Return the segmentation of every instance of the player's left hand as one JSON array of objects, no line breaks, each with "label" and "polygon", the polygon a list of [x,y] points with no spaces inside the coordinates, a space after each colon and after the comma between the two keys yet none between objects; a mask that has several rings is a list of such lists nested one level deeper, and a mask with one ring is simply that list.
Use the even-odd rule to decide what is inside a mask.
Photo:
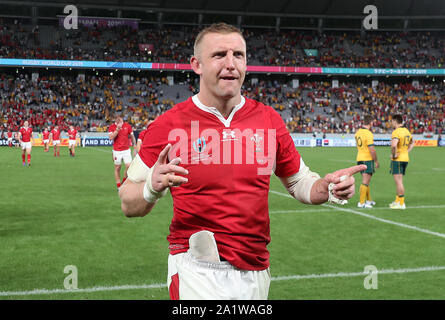
[{"label": "player's left hand", "polygon": [[324,178],[329,184],[333,184],[332,192],[333,196],[339,199],[344,200],[350,199],[355,193],[355,180],[353,175],[359,172],[367,169],[367,165],[358,165],[347,168],[338,170],[332,173],[327,174]]}]

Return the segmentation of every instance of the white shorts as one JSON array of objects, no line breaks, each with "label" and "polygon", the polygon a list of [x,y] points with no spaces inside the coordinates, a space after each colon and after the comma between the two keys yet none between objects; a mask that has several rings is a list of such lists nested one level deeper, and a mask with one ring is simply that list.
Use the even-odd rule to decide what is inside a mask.
[{"label": "white shorts", "polygon": [[121,151],[119,151],[113,150],[113,160],[115,165],[120,165],[122,162],[123,161],[124,163],[129,165],[132,161],[131,150],[129,149]]},{"label": "white shorts", "polygon": [[60,140],[53,140],[53,146],[58,145],[60,145]]},{"label": "white shorts", "polygon": [[11,142],[12,142],[12,138],[7,138],[8,143]]},{"label": "white shorts", "polygon": [[49,143],[49,139],[44,139],[43,142],[45,144]]},{"label": "white shorts", "polygon": [[170,254],[168,258],[168,274],[167,283],[171,299],[190,300],[267,300],[271,278],[269,268],[259,271],[241,270],[231,265],[228,261],[212,262],[208,259],[203,261],[204,258],[199,260],[190,252],[202,252],[207,245],[209,254],[204,255],[203,257],[218,256],[216,242],[214,242],[215,249],[211,249],[211,245],[201,242],[196,245],[197,250],[193,251],[190,249],[186,252],[173,255]]},{"label": "white shorts", "polygon": [[23,150],[27,149],[31,149],[32,147],[32,143],[30,142],[21,142],[21,149]]},{"label": "white shorts", "polygon": [[75,146],[76,144],[76,140],[69,140],[69,147]]}]

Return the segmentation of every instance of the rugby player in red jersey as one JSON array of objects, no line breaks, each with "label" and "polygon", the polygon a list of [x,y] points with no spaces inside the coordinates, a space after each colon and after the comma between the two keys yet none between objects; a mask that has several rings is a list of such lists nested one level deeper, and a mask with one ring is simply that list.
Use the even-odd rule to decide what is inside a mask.
[{"label": "rugby player in red jersey", "polygon": [[11,147],[13,146],[12,139],[13,141],[13,132],[12,128],[9,128],[9,129],[7,133],[7,138],[8,146]]},{"label": "rugby player in red jersey", "polygon": [[69,146],[70,156],[73,157],[75,156],[75,147],[77,142],[77,138],[79,138],[79,135],[77,131],[74,127],[75,126],[70,125],[69,128],[68,134],[69,140]]},{"label": "rugby player in red jersey", "polygon": [[44,131],[42,133],[42,138],[44,146],[44,152],[48,152],[49,151],[49,147],[50,131],[48,127],[45,127]]},{"label": "rugby player in red jersey", "polygon": [[50,135],[50,137],[52,141],[52,143],[54,147],[54,156],[60,157],[60,137],[61,133],[58,126],[57,125],[51,130]]},{"label": "rugby player in red jersey", "polygon": [[[128,167],[130,166],[132,159],[130,148],[130,139],[134,148],[136,147],[136,143],[132,128],[127,122],[124,122],[121,116],[117,116],[114,123],[110,126],[108,131],[110,140],[113,140],[113,150],[114,172],[116,184],[117,188],[119,189],[122,183],[126,180]],[[125,167],[125,169],[123,177],[121,182],[121,166],[123,160]]]},{"label": "rugby player in red jersey", "polygon": [[32,129],[29,125],[28,121],[24,121],[24,125],[20,128],[19,133],[19,141],[21,146],[22,152],[22,160],[23,166],[26,166],[25,157],[26,156],[28,166],[31,166],[31,160],[32,138],[32,133],[33,133]]},{"label": "rugby player in red jersey", "polygon": [[367,168],[363,165],[339,170],[328,174],[323,178],[308,168],[298,152],[281,116],[272,108],[254,100],[241,96],[241,88],[246,72],[246,43],[239,29],[224,23],[212,25],[200,32],[196,38],[191,65],[194,71],[200,78],[200,90],[198,94],[175,106],[156,119],[147,130],[150,139],[144,139],[141,149],[128,170],[128,178],[120,189],[121,207],[126,217],[142,217],[150,212],[158,200],[170,190],[173,200],[173,218],[170,226],[167,282],[171,299],[267,299],[270,281],[268,244],[270,240],[268,197],[271,173],[277,175],[292,196],[303,203],[320,204],[327,201],[341,203],[354,195],[355,183],[352,175]]}]

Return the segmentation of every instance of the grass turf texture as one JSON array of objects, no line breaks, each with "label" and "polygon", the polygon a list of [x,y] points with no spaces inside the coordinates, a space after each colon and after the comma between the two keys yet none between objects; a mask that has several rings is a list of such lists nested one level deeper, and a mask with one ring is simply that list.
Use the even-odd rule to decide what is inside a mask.
[{"label": "grass turf texture", "polygon": [[[67,148],[62,148],[60,158],[54,158],[52,152],[44,153],[42,148],[32,148],[32,167],[22,167],[20,150],[3,147],[0,151],[0,222],[0,299],[168,299],[167,288],[134,289],[110,291],[3,296],[1,292],[40,289],[63,289],[65,265],[75,265],[78,270],[78,289],[148,284],[165,284],[166,280],[168,250],[166,238],[172,214],[172,203],[170,195],[161,200],[150,214],[143,218],[127,219],[122,214],[113,176],[113,166],[110,148],[76,148],[76,158],[70,158]],[[427,234],[326,207],[304,205],[290,198],[272,192],[269,197],[272,241],[268,248],[271,253],[271,276],[304,275],[349,272],[363,272],[365,265],[374,265],[379,269],[398,269],[445,265],[445,238]],[[445,177],[445,148],[414,148],[405,178],[407,211],[384,209],[395,197],[395,185],[389,171],[389,148],[379,147],[377,151],[381,165],[371,181],[371,194],[379,209],[357,209],[358,194],[344,207],[385,219],[445,234],[445,207],[408,209],[413,206],[444,206],[445,202],[443,181]],[[365,290],[363,284],[365,276],[272,281],[269,295],[269,299],[445,299],[445,270],[410,273],[379,274],[377,290]],[[323,174],[355,164],[355,148],[300,148],[300,152],[311,169]],[[285,189],[276,177],[271,178],[271,190],[285,194]],[[357,194],[361,179],[359,175],[355,175]]]}]

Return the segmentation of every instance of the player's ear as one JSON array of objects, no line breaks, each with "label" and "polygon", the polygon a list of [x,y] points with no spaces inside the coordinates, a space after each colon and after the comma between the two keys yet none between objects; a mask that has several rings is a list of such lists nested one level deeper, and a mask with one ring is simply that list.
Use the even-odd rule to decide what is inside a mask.
[{"label": "player's ear", "polygon": [[193,70],[196,74],[200,75],[202,74],[201,67],[200,63],[197,57],[196,56],[192,56],[190,62],[191,66]]}]

